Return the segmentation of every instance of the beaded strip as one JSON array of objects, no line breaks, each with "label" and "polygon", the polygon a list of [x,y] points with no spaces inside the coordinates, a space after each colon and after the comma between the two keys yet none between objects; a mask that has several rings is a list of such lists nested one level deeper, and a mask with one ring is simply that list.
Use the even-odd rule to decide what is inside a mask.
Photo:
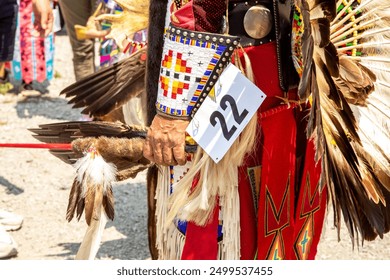
[{"label": "beaded strip", "polygon": [[210,92],[223,70],[230,61],[232,54],[239,42],[239,38],[234,36],[193,31],[180,28],[170,25],[167,30],[164,47],[160,71],[160,76],[158,96],[156,104],[157,112],[175,117],[184,118],[192,117]]}]

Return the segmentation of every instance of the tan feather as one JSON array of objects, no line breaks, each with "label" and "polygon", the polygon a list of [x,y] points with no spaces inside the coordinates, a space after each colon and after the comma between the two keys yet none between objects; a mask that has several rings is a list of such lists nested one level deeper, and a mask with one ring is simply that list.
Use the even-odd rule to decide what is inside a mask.
[{"label": "tan feather", "polygon": [[99,207],[100,215],[96,215],[95,218],[91,220],[91,224],[87,229],[82,242],[76,255],[75,260],[93,260],[95,257],[98,251],[105,226],[107,222],[107,218],[102,207]]},{"label": "tan feather", "polygon": [[85,199],[85,219],[88,226],[91,224],[91,220],[93,217],[95,209],[95,200],[99,200],[97,199],[101,196],[103,196],[99,193],[102,191],[98,186],[94,186],[91,184],[87,184],[87,189],[86,191],[84,201]]}]

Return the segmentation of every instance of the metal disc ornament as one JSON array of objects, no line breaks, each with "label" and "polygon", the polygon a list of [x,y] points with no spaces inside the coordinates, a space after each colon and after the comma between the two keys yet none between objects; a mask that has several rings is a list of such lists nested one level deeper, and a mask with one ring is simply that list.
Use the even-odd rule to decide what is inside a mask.
[{"label": "metal disc ornament", "polygon": [[272,28],[272,16],[271,11],[267,8],[261,5],[253,6],[245,13],[243,22],[245,30],[249,36],[255,39],[260,39],[268,35]]}]

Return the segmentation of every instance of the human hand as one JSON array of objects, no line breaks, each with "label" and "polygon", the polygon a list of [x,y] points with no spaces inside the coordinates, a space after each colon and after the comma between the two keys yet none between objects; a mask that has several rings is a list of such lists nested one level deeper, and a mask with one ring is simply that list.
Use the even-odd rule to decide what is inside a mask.
[{"label": "human hand", "polygon": [[46,37],[52,30],[54,18],[53,20],[53,14],[52,9],[50,5],[50,1],[48,0],[33,0],[32,2],[33,6],[34,20],[34,25],[33,23],[34,28],[33,33],[32,31],[33,36],[40,37]]},{"label": "human hand", "polygon": [[186,129],[189,123],[189,120],[173,119],[167,118],[160,115],[156,115],[150,127],[144,144],[143,151],[144,157],[157,164],[162,165],[184,165],[186,162],[185,143]]}]

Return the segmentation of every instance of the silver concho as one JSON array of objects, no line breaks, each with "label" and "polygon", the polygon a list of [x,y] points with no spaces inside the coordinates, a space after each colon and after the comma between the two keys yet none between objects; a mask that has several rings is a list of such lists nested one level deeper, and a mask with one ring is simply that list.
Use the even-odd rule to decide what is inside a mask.
[{"label": "silver concho", "polygon": [[251,7],[245,14],[243,22],[245,30],[249,36],[255,39],[260,39],[268,35],[271,30],[273,25],[272,20],[272,16],[271,11],[267,8],[261,5],[257,5]]}]

